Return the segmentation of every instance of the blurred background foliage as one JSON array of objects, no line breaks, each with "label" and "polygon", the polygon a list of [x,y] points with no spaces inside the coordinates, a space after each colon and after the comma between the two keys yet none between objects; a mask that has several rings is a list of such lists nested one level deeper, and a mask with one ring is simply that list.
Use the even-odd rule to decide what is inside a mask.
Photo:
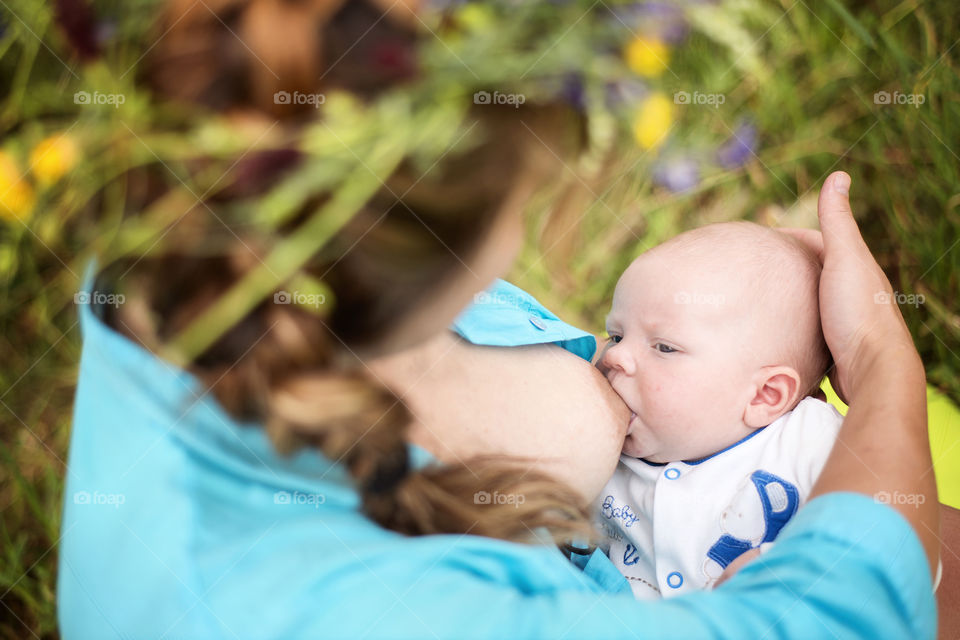
[{"label": "blurred background foliage", "polygon": [[[930,384],[960,403],[960,147],[959,16],[950,2],[725,0],[689,5],[681,16],[664,3],[648,4],[663,35],[658,83],[674,98],[666,141],[655,148],[608,156],[590,156],[572,165],[529,207],[526,243],[509,278],[533,293],[566,320],[600,334],[617,276],[639,252],[681,231],[708,222],[745,218],[777,226],[815,226],[817,189],[830,171],[843,168],[853,176],[852,205],[870,246],[905,301],[901,306],[924,360]],[[56,638],[55,599],[56,549],[80,336],[74,301],[85,259],[117,234],[118,219],[91,220],[82,205],[94,200],[126,197],[116,172],[158,160],[150,150],[178,143],[173,139],[140,144],[133,132],[156,116],[148,96],[136,84],[136,65],[148,46],[154,0],[97,2],[98,37],[111,42],[112,64],[83,63],[69,57],[49,5],[28,0],[6,0],[0,19],[0,262],[0,511],[0,636]],[[72,96],[79,90],[125,95],[121,128],[114,104],[80,110]],[[231,143],[244,150],[259,133],[250,131]],[[899,102],[897,96],[923,96],[922,104]],[[19,215],[25,201],[34,202],[28,218]]]}]

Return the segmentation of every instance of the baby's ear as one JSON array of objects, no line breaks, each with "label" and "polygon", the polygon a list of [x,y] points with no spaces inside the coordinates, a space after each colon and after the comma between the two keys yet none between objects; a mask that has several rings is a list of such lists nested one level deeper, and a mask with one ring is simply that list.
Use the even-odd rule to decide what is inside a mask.
[{"label": "baby's ear", "polygon": [[746,406],[744,413],[744,423],[751,428],[761,428],[770,424],[792,407],[798,398],[800,391],[800,377],[796,370],[787,366],[771,366],[762,368],[754,379],[753,396]]}]

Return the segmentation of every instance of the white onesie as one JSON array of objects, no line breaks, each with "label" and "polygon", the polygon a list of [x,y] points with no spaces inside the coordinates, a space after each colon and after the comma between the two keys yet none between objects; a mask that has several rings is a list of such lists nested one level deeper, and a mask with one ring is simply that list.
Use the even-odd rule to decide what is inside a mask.
[{"label": "white onesie", "polygon": [[828,403],[809,397],[767,427],[759,429],[732,446],[701,460],[660,464],[622,455],[616,471],[600,496],[598,517],[610,559],[629,581],[637,599],[667,597],[711,587],[729,563],[745,551],[773,541],[782,528],[804,502],[827,459],[842,423],[842,416]]}]

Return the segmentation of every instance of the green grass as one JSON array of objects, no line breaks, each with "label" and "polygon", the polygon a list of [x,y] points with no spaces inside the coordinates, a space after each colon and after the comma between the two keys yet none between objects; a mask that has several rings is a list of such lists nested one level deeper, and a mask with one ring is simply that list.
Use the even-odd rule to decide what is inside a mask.
[{"label": "green grass", "polygon": [[[731,2],[723,20],[705,14],[700,32],[695,32],[670,65],[677,77],[667,74],[666,85],[678,91],[725,94],[726,102],[718,108],[691,105],[680,110],[678,149],[708,150],[729,136],[739,118],[750,117],[759,129],[760,142],[754,159],[739,170],[707,169],[698,188],[676,195],[649,184],[650,157],[639,155],[619,161],[611,173],[624,176],[612,186],[586,186],[601,198],[581,221],[582,208],[550,221],[545,213],[534,217],[527,246],[511,276],[594,331],[600,332],[616,277],[638,252],[692,226],[715,221],[744,218],[778,226],[815,226],[816,196],[827,173],[841,168],[853,176],[852,206],[868,242],[899,293],[923,295],[924,304],[902,307],[934,386],[960,402],[960,248],[960,148],[960,76],[958,72],[957,17],[942,4],[862,2],[843,10],[838,3],[818,3],[816,16],[804,2]],[[877,91],[924,95],[921,106],[874,104]],[[726,41],[738,46],[727,55],[717,54]],[[740,28],[753,35],[745,41],[735,36]],[[557,280],[556,274],[569,268],[572,275]],[[578,184],[572,168],[565,179]]]},{"label": "green grass", "polygon": [[[710,221],[745,218],[776,224],[812,224],[818,186],[829,171],[842,168],[853,176],[852,204],[871,246],[900,293],[924,295],[923,305],[902,307],[933,385],[960,403],[960,177],[957,143],[960,138],[959,19],[950,3],[820,2],[729,0],[720,11],[705,7],[689,40],[675,52],[664,80],[670,90],[723,94],[727,101],[717,109],[701,105],[683,108],[669,148],[708,153],[729,136],[739,117],[751,117],[760,133],[757,155],[737,170],[706,169],[698,187],[679,195],[652,184],[653,157],[640,155],[608,161],[591,157],[562,178],[576,186],[562,214],[548,216],[542,200],[529,214],[528,241],[511,276],[570,321],[599,333],[618,274],[639,251],[691,226]],[[0,416],[0,637],[56,637],[55,583],[61,497],[80,338],[72,301],[84,255],[104,232],[61,209],[39,212],[27,226],[14,222],[0,224]],[[8,4],[20,19],[4,12],[0,48],[0,87],[6,99],[0,109],[0,130],[8,151],[62,115],[62,96],[75,90],[75,81],[34,34],[62,56],[44,4],[22,1]],[[925,95],[923,106],[877,105],[872,98],[877,90]],[[123,29],[129,29],[139,5],[111,3]],[[80,184],[65,187],[77,203],[88,197]],[[110,73],[98,70],[102,86],[111,86]]]}]

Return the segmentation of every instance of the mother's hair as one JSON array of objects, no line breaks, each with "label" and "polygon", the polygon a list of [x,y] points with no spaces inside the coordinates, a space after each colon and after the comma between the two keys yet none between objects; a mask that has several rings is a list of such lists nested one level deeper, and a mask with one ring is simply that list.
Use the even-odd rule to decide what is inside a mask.
[{"label": "mother's hair", "polygon": [[[331,460],[344,463],[361,491],[364,512],[382,525],[407,534],[465,532],[508,539],[526,539],[537,527],[547,527],[556,537],[589,536],[585,507],[576,491],[537,471],[516,472],[519,461],[493,457],[411,470],[403,434],[412,417],[396,396],[376,381],[353,353],[377,354],[395,327],[449,287],[482,248],[498,219],[519,213],[511,197],[522,182],[543,178],[555,169],[556,157],[576,152],[583,138],[581,118],[560,103],[518,108],[487,105],[472,112],[483,141],[466,152],[451,153],[423,177],[405,162],[329,244],[309,261],[302,273],[323,281],[332,291],[336,309],[325,318],[295,305],[264,300],[189,366],[235,419],[263,423],[279,451],[315,446]],[[308,118],[294,105],[276,105],[273,92],[345,90],[365,99],[416,76],[416,21],[405,4],[396,4],[384,19],[377,1],[209,0],[205,3],[172,0],[157,26],[165,35],[150,56],[145,79],[158,98],[218,110],[256,111],[276,117],[291,131]],[[255,264],[269,247],[240,224],[231,224],[229,202],[266,192],[299,158],[298,152],[284,149],[241,157],[226,183],[174,226],[162,251],[109,264],[97,284],[124,290],[130,302],[106,316],[111,326],[154,349],[176,335]],[[476,491],[524,493],[523,505],[476,504]],[[314,201],[281,231],[290,234],[322,203]],[[142,211],[156,195],[129,204],[130,211]]]}]

